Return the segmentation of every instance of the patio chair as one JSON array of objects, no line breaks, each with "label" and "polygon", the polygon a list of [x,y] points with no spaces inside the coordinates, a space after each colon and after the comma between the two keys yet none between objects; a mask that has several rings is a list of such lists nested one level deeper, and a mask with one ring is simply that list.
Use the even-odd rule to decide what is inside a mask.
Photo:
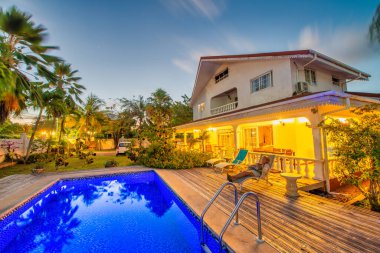
[{"label": "patio chair", "polygon": [[[270,166],[264,166],[262,171],[261,175],[257,177],[252,175],[240,178],[233,181],[233,183],[237,183],[239,185],[240,191],[242,190],[242,186],[244,182],[250,179],[253,179],[257,181],[261,180],[265,180],[267,184],[273,185],[273,184],[269,182],[268,178],[270,170],[272,169],[275,157],[275,155],[269,155],[268,158],[269,158],[269,162],[268,165]],[[249,166],[248,167],[247,171],[250,171]]]},{"label": "patio chair", "polygon": [[240,149],[235,159],[231,162],[225,162],[217,163],[215,166],[215,168],[221,169],[221,173],[223,173],[224,169],[229,168],[234,168],[239,166],[245,159],[248,153],[248,150],[242,149]]},{"label": "patio chair", "polygon": [[218,163],[227,161],[232,160],[234,155],[233,156],[234,150],[233,148],[228,148],[224,150],[226,152],[220,151],[220,156],[219,158],[217,157],[210,159],[206,161],[206,164],[212,166],[210,167],[214,167],[214,165]]}]

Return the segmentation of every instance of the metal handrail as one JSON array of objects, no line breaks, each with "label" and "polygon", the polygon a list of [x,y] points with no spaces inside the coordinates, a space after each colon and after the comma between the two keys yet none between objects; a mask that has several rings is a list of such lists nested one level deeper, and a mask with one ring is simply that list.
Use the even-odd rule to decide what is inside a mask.
[{"label": "metal handrail", "polygon": [[262,238],[261,222],[260,213],[260,202],[258,197],[255,193],[251,192],[246,192],[248,193],[243,194],[239,201],[236,205],[229,218],[222,229],[220,234],[219,237],[219,252],[222,252],[222,239],[225,232],[233,218],[238,212],[239,209],[245,198],[251,195],[255,197],[256,203],[257,218],[258,228],[258,238],[255,240],[259,243],[265,242],[264,241]]},{"label": "metal handrail", "polygon": [[[237,187],[231,182],[227,182],[223,184],[215,194],[211,200],[209,201],[207,205],[203,211],[201,215],[200,221],[201,221],[201,244],[204,244],[204,217],[206,213],[212,204],[226,186],[231,185],[229,186],[233,186],[234,190],[234,197],[235,195],[234,201],[234,205],[236,206],[238,199],[238,194]],[[236,217],[235,224],[238,224],[239,220],[238,219],[238,212],[236,212]]]}]

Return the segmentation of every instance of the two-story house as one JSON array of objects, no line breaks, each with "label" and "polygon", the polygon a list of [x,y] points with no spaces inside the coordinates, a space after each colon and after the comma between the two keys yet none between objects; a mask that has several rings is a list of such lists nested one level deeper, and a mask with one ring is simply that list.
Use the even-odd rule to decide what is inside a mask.
[{"label": "two-story house", "polygon": [[[252,162],[259,153],[277,153],[277,160],[275,166],[281,170],[298,172],[309,178],[324,180],[328,171],[327,157],[329,149],[324,136],[318,124],[327,116],[343,119],[351,116],[349,110],[355,107],[370,103],[379,103],[378,94],[361,93],[357,94],[347,92],[347,83],[356,80],[367,81],[370,75],[327,56],[312,50],[291,51],[238,55],[206,56],[200,58],[195,84],[193,90],[191,102],[193,109],[193,122],[176,127],[177,135],[182,138],[182,147],[189,148],[190,138],[197,138],[201,132],[207,131],[206,150],[223,153],[230,149],[236,150],[242,148],[250,150],[250,157],[248,162]],[[195,145],[191,148],[200,148]]]}]

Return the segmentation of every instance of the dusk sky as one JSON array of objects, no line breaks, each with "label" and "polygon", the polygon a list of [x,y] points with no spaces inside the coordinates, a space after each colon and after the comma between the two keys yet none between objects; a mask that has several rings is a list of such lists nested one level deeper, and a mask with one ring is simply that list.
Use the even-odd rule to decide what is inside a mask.
[{"label": "dusk sky", "polygon": [[351,82],[348,89],[356,91],[380,92],[380,53],[379,46],[371,46],[368,40],[368,27],[379,1],[369,0],[345,1],[303,1],[299,0],[291,1],[258,1],[248,0],[244,1],[182,0],[133,1],[55,0],[0,0],[0,6],[7,8],[13,5],[33,15],[33,20],[44,25],[48,30],[49,35],[48,44],[60,46],[60,50],[53,53],[62,57],[76,68],[83,79],[80,83],[87,87],[87,93],[92,92],[104,99],[125,97],[131,98],[135,95],[149,96],[155,89],[162,87],[175,99],[179,99],[184,94],[191,95],[200,56],[209,55],[251,53],[311,48],[348,64],[372,75],[369,82]]}]

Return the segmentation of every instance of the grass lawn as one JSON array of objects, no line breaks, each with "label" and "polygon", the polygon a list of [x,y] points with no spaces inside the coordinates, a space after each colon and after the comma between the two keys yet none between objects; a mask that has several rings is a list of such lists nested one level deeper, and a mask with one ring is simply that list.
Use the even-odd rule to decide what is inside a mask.
[{"label": "grass lawn", "polygon": [[[119,163],[119,166],[127,166],[133,163],[125,156],[94,156],[94,161],[92,164],[86,165],[84,160],[77,158],[70,158],[67,160],[69,163],[67,167],[60,166],[56,171],[54,161],[50,162],[45,165],[45,172],[63,172],[79,170],[85,170],[90,169],[103,168],[106,161],[114,159]],[[32,169],[36,164],[16,164],[16,165],[0,169],[0,178],[15,174],[30,174]]]}]

